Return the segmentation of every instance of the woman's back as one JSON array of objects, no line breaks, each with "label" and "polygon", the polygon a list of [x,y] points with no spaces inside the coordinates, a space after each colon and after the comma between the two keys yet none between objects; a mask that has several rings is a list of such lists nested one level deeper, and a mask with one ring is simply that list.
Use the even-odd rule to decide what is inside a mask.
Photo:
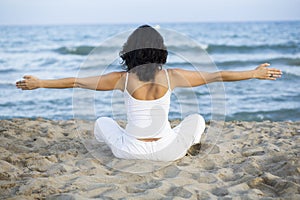
[{"label": "woman's back", "polygon": [[170,88],[169,78],[167,72],[168,74],[167,70],[158,70],[155,75],[154,80],[146,82],[142,81],[139,80],[138,76],[134,73],[128,73],[128,79],[125,79],[125,87],[124,92],[126,89],[128,93],[134,98],[138,100],[153,100],[158,99],[164,96]]},{"label": "woman's back", "polygon": [[170,101],[171,91],[169,87],[169,79],[167,70],[161,70],[156,73],[153,81],[149,82],[140,81],[137,76],[133,73],[127,73],[126,76],[124,92],[125,103],[127,112],[127,117],[128,123],[126,129],[129,134],[137,138],[160,138],[165,134],[169,132],[170,128],[168,121],[168,114],[170,106]]}]

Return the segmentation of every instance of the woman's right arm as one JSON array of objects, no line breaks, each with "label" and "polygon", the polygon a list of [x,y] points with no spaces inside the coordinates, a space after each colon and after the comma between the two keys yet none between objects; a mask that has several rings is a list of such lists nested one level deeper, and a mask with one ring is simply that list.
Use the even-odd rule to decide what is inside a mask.
[{"label": "woman's right arm", "polygon": [[31,90],[41,88],[52,88],[56,89],[71,88],[82,88],[96,90],[111,90],[118,89],[123,90],[122,85],[123,87],[122,81],[120,81],[124,72],[114,72],[100,76],[89,77],[83,78],[74,78],[76,77],[57,79],[47,80],[43,80],[38,78],[34,76],[29,75],[23,76],[24,80],[16,82],[16,87],[21,89],[24,90]]},{"label": "woman's right arm", "polygon": [[34,76],[28,75],[27,75],[23,77],[24,80],[16,82],[16,87],[21,89],[24,90],[31,90],[41,88],[55,88],[59,89],[66,88],[72,88],[75,86],[75,82],[76,78],[65,78],[61,79],[45,80],[40,79]]}]

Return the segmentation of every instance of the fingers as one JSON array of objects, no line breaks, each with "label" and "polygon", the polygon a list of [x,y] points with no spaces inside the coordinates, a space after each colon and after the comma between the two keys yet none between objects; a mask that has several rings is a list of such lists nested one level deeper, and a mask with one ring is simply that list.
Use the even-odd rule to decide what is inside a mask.
[{"label": "fingers", "polygon": [[269,81],[270,80],[276,80],[276,78],[280,78],[282,74],[281,70],[273,68],[269,68],[267,73]]},{"label": "fingers", "polygon": [[16,87],[20,89],[25,90],[27,86],[26,84],[28,79],[32,78],[31,77],[30,75],[24,75],[26,76],[22,76],[24,77],[22,78],[26,80],[21,80],[16,82]]},{"label": "fingers", "polygon": [[26,83],[23,81],[19,81],[17,82],[16,83],[16,87],[22,89],[26,87]]},{"label": "fingers", "polygon": [[31,75],[24,75],[23,78],[24,80],[17,81],[16,83],[16,87],[23,90],[31,90],[32,81],[36,79],[37,78]]},{"label": "fingers", "polygon": [[275,68],[267,68],[267,67],[271,66],[270,65],[269,63],[266,63],[259,65],[259,68],[266,68],[268,75],[269,74],[272,74],[270,73],[278,75],[282,75],[282,74],[281,70]]},{"label": "fingers", "polygon": [[264,63],[260,65],[259,65],[258,69],[261,73],[261,79],[268,80],[276,80],[276,79],[281,77],[282,73],[281,70],[274,68],[269,68],[270,64],[268,63]]},{"label": "fingers", "polygon": [[267,71],[268,75],[282,75],[282,72],[281,71],[269,70],[268,69],[268,73]]},{"label": "fingers", "polygon": [[16,84],[25,84],[29,81],[25,80],[20,80],[22,81],[17,81]]},{"label": "fingers", "polygon": [[21,80],[23,81],[17,81],[16,83],[16,87],[22,89],[23,90],[28,89],[27,82],[29,81],[25,80]]},{"label": "fingers", "polygon": [[274,73],[278,73],[282,74],[281,70],[274,68],[268,68],[268,71]]},{"label": "fingers", "polygon": [[270,77],[272,76],[268,77],[265,79],[270,80],[277,80],[275,79],[279,78],[281,77],[275,76]]},{"label": "fingers", "polygon": [[267,80],[276,80],[277,78],[281,78],[281,74],[268,73],[267,77],[264,78]]}]

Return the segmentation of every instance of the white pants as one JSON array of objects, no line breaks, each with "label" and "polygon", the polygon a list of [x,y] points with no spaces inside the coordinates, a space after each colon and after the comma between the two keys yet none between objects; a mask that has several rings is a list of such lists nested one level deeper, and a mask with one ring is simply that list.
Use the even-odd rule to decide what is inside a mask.
[{"label": "white pants", "polygon": [[102,117],[98,119],[95,123],[94,134],[97,140],[97,141],[106,143],[110,148],[115,156],[119,158],[128,159],[142,159],[160,161],[172,161],[176,160],[185,156],[187,151],[192,145],[200,142],[201,136],[204,131],[205,127],[205,121],[201,115],[197,114],[193,114],[185,118],[179,125],[172,129],[170,129],[170,133],[167,134],[159,140],[151,142],[147,142],[141,141],[130,135],[126,133],[126,131],[117,124],[117,122],[110,118],[106,117]]}]

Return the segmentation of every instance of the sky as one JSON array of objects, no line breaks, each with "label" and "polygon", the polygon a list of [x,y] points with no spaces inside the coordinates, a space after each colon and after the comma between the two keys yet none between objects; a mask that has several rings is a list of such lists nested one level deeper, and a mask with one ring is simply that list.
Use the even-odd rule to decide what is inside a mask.
[{"label": "sky", "polygon": [[153,23],[176,22],[212,22],[235,21],[271,21],[294,20],[300,20],[300,0],[104,0],[106,1],[98,0],[0,0],[0,25],[37,25],[60,24],[95,24],[112,23],[116,24],[123,23]]}]

